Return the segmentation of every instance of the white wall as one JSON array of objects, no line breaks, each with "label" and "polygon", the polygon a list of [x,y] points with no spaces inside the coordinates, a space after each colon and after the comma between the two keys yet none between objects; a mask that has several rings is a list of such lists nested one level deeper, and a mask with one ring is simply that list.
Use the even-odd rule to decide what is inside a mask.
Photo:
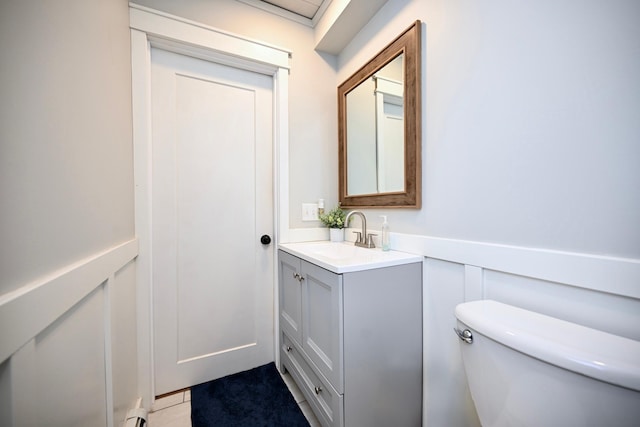
[{"label": "white wall", "polygon": [[339,55],[338,84],[344,80],[416,19],[423,21],[423,205],[422,210],[366,210],[373,229],[380,224],[379,214],[388,214],[392,232],[392,248],[425,255],[424,282],[424,424],[428,426],[478,426],[459,353],[459,341],[453,334],[455,304],[487,297],[640,341],[640,335],[630,326],[640,324],[640,200],[640,168],[636,167],[640,154],[640,79],[640,29],[637,25],[640,4],[632,0],[620,0],[605,4],[598,1],[486,2],[390,0]]},{"label": "white wall", "polygon": [[138,394],[135,321],[135,260],[137,245],[134,237],[130,57],[127,1],[113,0],[17,1],[0,2],[0,91],[2,95],[0,121],[0,197],[3,203],[0,218],[0,394],[0,424],[4,426],[41,425],[61,426],[84,425],[119,425]]},{"label": "white wall", "polygon": [[[390,0],[339,56],[338,82],[342,81],[416,19],[424,21],[423,72],[423,208],[418,211],[389,211],[389,222],[394,231],[443,237],[640,258],[640,194],[639,141],[640,76],[640,28],[636,22],[640,12],[640,4],[633,0],[618,0],[605,5],[599,1],[486,2]],[[372,225],[380,221],[372,211]]]}]

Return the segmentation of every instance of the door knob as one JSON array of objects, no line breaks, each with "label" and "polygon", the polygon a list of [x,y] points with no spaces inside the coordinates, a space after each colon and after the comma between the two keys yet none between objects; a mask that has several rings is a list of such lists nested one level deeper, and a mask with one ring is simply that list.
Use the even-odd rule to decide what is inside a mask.
[{"label": "door knob", "polygon": [[270,236],[265,234],[261,236],[260,240],[263,245],[269,245],[271,242],[271,238]]}]

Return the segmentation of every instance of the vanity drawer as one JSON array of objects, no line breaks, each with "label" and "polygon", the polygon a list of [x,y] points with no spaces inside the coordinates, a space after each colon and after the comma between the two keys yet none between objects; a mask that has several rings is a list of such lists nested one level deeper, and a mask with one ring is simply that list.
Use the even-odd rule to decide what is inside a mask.
[{"label": "vanity drawer", "polygon": [[333,387],[324,379],[322,375],[317,373],[307,361],[297,346],[287,335],[283,333],[282,338],[281,356],[282,362],[290,373],[301,390],[312,408],[316,416],[323,426],[328,427],[343,427],[344,423],[343,404],[343,395],[337,393]]}]

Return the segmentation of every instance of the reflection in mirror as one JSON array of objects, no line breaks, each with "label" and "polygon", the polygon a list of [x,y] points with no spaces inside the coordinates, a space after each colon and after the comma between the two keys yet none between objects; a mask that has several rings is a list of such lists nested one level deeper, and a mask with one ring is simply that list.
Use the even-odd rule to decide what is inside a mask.
[{"label": "reflection in mirror", "polygon": [[339,199],[342,207],[351,208],[376,207],[398,207],[421,208],[421,23],[417,21],[338,87],[339,143]]},{"label": "reflection in mirror", "polygon": [[347,117],[347,162],[350,166],[347,170],[347,195],[356,195],[404,191],[404,154],[403,57],[401,53],[393,60],[346,95]]}]

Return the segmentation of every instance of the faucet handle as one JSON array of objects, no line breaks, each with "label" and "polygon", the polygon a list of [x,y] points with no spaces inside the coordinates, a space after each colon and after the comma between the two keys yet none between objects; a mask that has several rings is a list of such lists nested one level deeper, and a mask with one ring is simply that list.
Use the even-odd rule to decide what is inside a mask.
[{"label": "faucet handle", "polygon": [[368,233],[367,236],[366,242],[365,242],[368,248],[375,248],[375,245],[372,237],[378,235],[374,233]]},{"label": "faucet handle", "polygon": [[356,242],[357,243],[363,243],[362,234],[361,232],[357,231],[352,231],[357,235]]}]

